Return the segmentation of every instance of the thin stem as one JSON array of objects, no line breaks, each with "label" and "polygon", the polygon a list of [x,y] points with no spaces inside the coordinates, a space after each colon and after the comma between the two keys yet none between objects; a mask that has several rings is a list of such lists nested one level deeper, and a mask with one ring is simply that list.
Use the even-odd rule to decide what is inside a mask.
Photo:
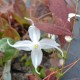
[{"label": "thin stem", "polygon": [[59,71],[55,71],[53,72],[43,79],[44,80],[51,76],[52,75],[57,73]]},{"label": "thin stem", "polygon": [[[78,0],[76,0],[76,8],[74,21],[73,25],[72,34],[74,33],[74,28],[76,21],[76,15],[78,8]],[[71,42],[70,42],[67,49],[67,54],[69,51],[69,47],[70,49]]]},{"label": "thin stem", "polygon": [[[70,64],[62,68],[65,69],[66,68],[69,67],[64,73],[64,75],[67,71],[70,70],[75,64],[80,61],[80,58],[78,60],[75,61]],[[58,71],[60,71],[61,69],[58,70],[56,71],[51,72],[47,77],[45,77],[43,80],[47,79],[48,77],[50,77],[51,75],[58,73]],[[69,67],[70,66],[70,67]]]},{"label": "thin stem", "polygon": [[[73,25],[72,34],[74,33],[74,28],[76,21],[76,16],[78,8],[78,0],[76,0],[76,8],[74,21]],[[68,44],[67,51],[68,54],[70,48],[71,42]],[[63,71],[64,64],[62,65],[62,69]]]},{"label": "thin stem", "polygon": [[80,62],[80,58],[72,64],[63,74],[64,74],[70,70],[79,60]]}]

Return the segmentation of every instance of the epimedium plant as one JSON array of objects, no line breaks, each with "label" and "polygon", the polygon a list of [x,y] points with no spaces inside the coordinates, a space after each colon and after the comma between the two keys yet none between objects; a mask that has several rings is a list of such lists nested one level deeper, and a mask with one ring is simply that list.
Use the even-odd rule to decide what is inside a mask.
[{"label": "epimedium plant", "polygon": [[[20,55],[20,52],[21,50],[31,53],[31,57],[30,58],[30,54],[27,58],[26,55],[22,56],[21,61],[22,61],[26,60],[25,64],[26,68],[31,67],[32,67],[31,74],[28,75],[28,79],[33,80],[58,80],[64,75],[66,71],[64,72],[63,73],[64,65],[67,57],[68,50],[66,51],[63,50],[63,48],[66,42],[70,43],[72,41],[74,21],[73,22],[74,17],[80,17],[80,15],[75,14],[75,8],[72,3],[71,6],[68,0],[56,0],[41,0],[41,2],[37,0],[30,2],[29,3],[24,0],[8,0],[7,2],[4,0],[2,2],[1,0],[0,17],[0,66],[4,67],[2,75],[2,79],[7,80],[12,80],[11,73],[11,65],[13,60]],[[49,63],[47,63],[49,66],[48,68],[45,67],[45,63],[41,64],[43,61],[43,57],[45,57],[47,58],[46,62],[49,60]],[[77,63],[80,60],[78,60],[72,64],[70,67]],[[65,1],[68,3],[68,7],[67,4],[65,2]],[[75,1],[78,3],[78,0]],[[76,8],[77,10],[77,7],[75,3]],[[26,18],[27,20],[26,22],[25,20]],[[51,65],[49,65],[50,62]],[[27,71],[26,73],[28,74]],[[30,23],[31,21],[31,25]],[[56,37],[57,35],[57,39]],[[74,1],[73,2],[74,4]],[[79,13],[79,10],[78,11]],[[25,19],[24,18],[25,16]],[[58,40],[60,41],[57,41]],[[45,54],[46,53],[48,54]],[[49,57],[46,57],[47,56]]]}]

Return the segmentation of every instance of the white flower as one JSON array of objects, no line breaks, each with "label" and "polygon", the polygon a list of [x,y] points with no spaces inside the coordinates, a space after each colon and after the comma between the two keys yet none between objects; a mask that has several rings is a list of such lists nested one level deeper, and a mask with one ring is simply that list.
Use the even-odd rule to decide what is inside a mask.
[{"label": "white flower", "polygon": [[61,49],[57,47],[60,46],[58,43],[55,42],[57,41],[45,38],[41,40],[40,39],[40,30],[34,26],[34,24],[32,20],[27,18],[26,19],[32,22],[32,24],[29,28],[28,30],[30,39],[31,39],[31,41],[29,40],[25,40],[16,42],[14,45],[10,44],[8,40],[7,41],[7,42],[10,46],[15,48],[19,50],[31,51],[31,55],[32,63],[35,68],[35,71],[39,74],[38,70],[37,72],[37,67],[41,64],[42,60],[43,54],[41,50],[42,49],[48,49],[55,48],[59,50],[62,54],[63,57],[63,53]]},{"label": "white flower", "polygon": [[68,36],[65,36],[65,40],[68,42],[71,42],[72,41],[72,37]]},{"label": "white flower", "polygon": [[80,17],[80,15],[79,15],[73,13],[69,13],[68,16],[68,20],[70,23],[70,19],[73,17],[75,17],[75,14],[76,16],[76,17]]},{"label": "white flower", "polygon": [[62,66],[64,63],[64,59],[60,59],[59,62],[59,66]]},{"label": "white flower", "polygon": [[54,40],[56,39],[56,36],[53,34],[48,33],[48,38],[50,38]]}]

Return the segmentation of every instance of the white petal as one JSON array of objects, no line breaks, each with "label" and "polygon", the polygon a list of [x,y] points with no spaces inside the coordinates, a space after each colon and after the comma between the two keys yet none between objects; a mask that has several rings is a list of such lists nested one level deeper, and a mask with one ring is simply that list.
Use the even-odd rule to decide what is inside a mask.
[{"label": "white petal", "polygon": [[42,39],[40,42],[41,49],[46,49],[55,48],[61,52],[62,56],[64,56],[63,53],[63,51],[59,48],[57,47],[60,46],[57,42],[56,44],[56,41],[49,39]]},{"label": "white petal", "polygon": [[70,19],[76,15],[76,17],[80,17],[80,15],[78,15],[74,13],[69,13],[68,16],[68,20],[70,23]]},{"label": "white petal", "polygon": [[59,48],[60,47],[55,46],[56,49],[61,52],[62,57],[64,57],[63,51]]},{"label": "white petal", "polygon": [[7,39],[7,42],[10,46],[15,48],[19,50],[21,50],[30,51],[32,48],[32,42],[28,40],[20,41],[16,42],[14,45],[10,44],[10,43]]},{"label": "white petal", "polygon": [[4,80],[11,80],[11,75],[10,71],[11,67],[11,60],[9,60],[5,65],[3,72],[3,75],[2,76]]},{"label": "white petal", "polygon": [[38,42],[40,38],[40,30],[34,26],[30,26],[28,32],[29,32],[29,36],[33,42]]},{"label": "white petal", "polygon": [[65,36],[65,40],[68,42],[71,42],[72,41],[72,37],[68,36]]},{"label": "white petal", "polygon": [[56,39],[56,36],[53,34],[48,34],[48,37],[54,40]]},{"label": "white petal", "polygon": [[31,53],[31,57],[33,66],[34,66],[36,72],[38,72],[37,69],[37,67],[41,64],[42,60],[43,54],[41,50],[42,49],[33,49]]},{"label": "white petal", "polygon": [[54,48],[56,46],[61,46],[57,43],[55,42],[57,41],[53,41],[55,40],[45,38],[45,39],[40,40],[40,43],[41,49],[47,49]]},{"label": "white petal", "polygon": [[65,62],[64,59],[60,59],[59,62],[59,66],[62,66],[64,63]]},{"label": "white petal", "polygon": [[54,35],[52,35],[51,39],[56,40],[56,36]]}]

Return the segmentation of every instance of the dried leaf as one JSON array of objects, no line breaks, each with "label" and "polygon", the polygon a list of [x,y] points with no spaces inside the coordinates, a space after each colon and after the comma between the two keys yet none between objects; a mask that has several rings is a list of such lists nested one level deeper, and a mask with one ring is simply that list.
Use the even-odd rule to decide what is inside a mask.
[{"label": "dried leaf", "polygon": [[9,28],[5,30],[3,36],[4,37],[9,37],[17,41],[18,40],[20,40],[20,37],[16,30],[11,27],[7,27]]},{"label": "dried leaf", "polygon": [[15,40],[20,40],[20,37],[17,31],[11,27],[9,27],[9,25],[7,21],[3,18],[1,18],[0,21],[1,28],[0,29],[1,33],[0,31],[0,37],[9,37]]}]

